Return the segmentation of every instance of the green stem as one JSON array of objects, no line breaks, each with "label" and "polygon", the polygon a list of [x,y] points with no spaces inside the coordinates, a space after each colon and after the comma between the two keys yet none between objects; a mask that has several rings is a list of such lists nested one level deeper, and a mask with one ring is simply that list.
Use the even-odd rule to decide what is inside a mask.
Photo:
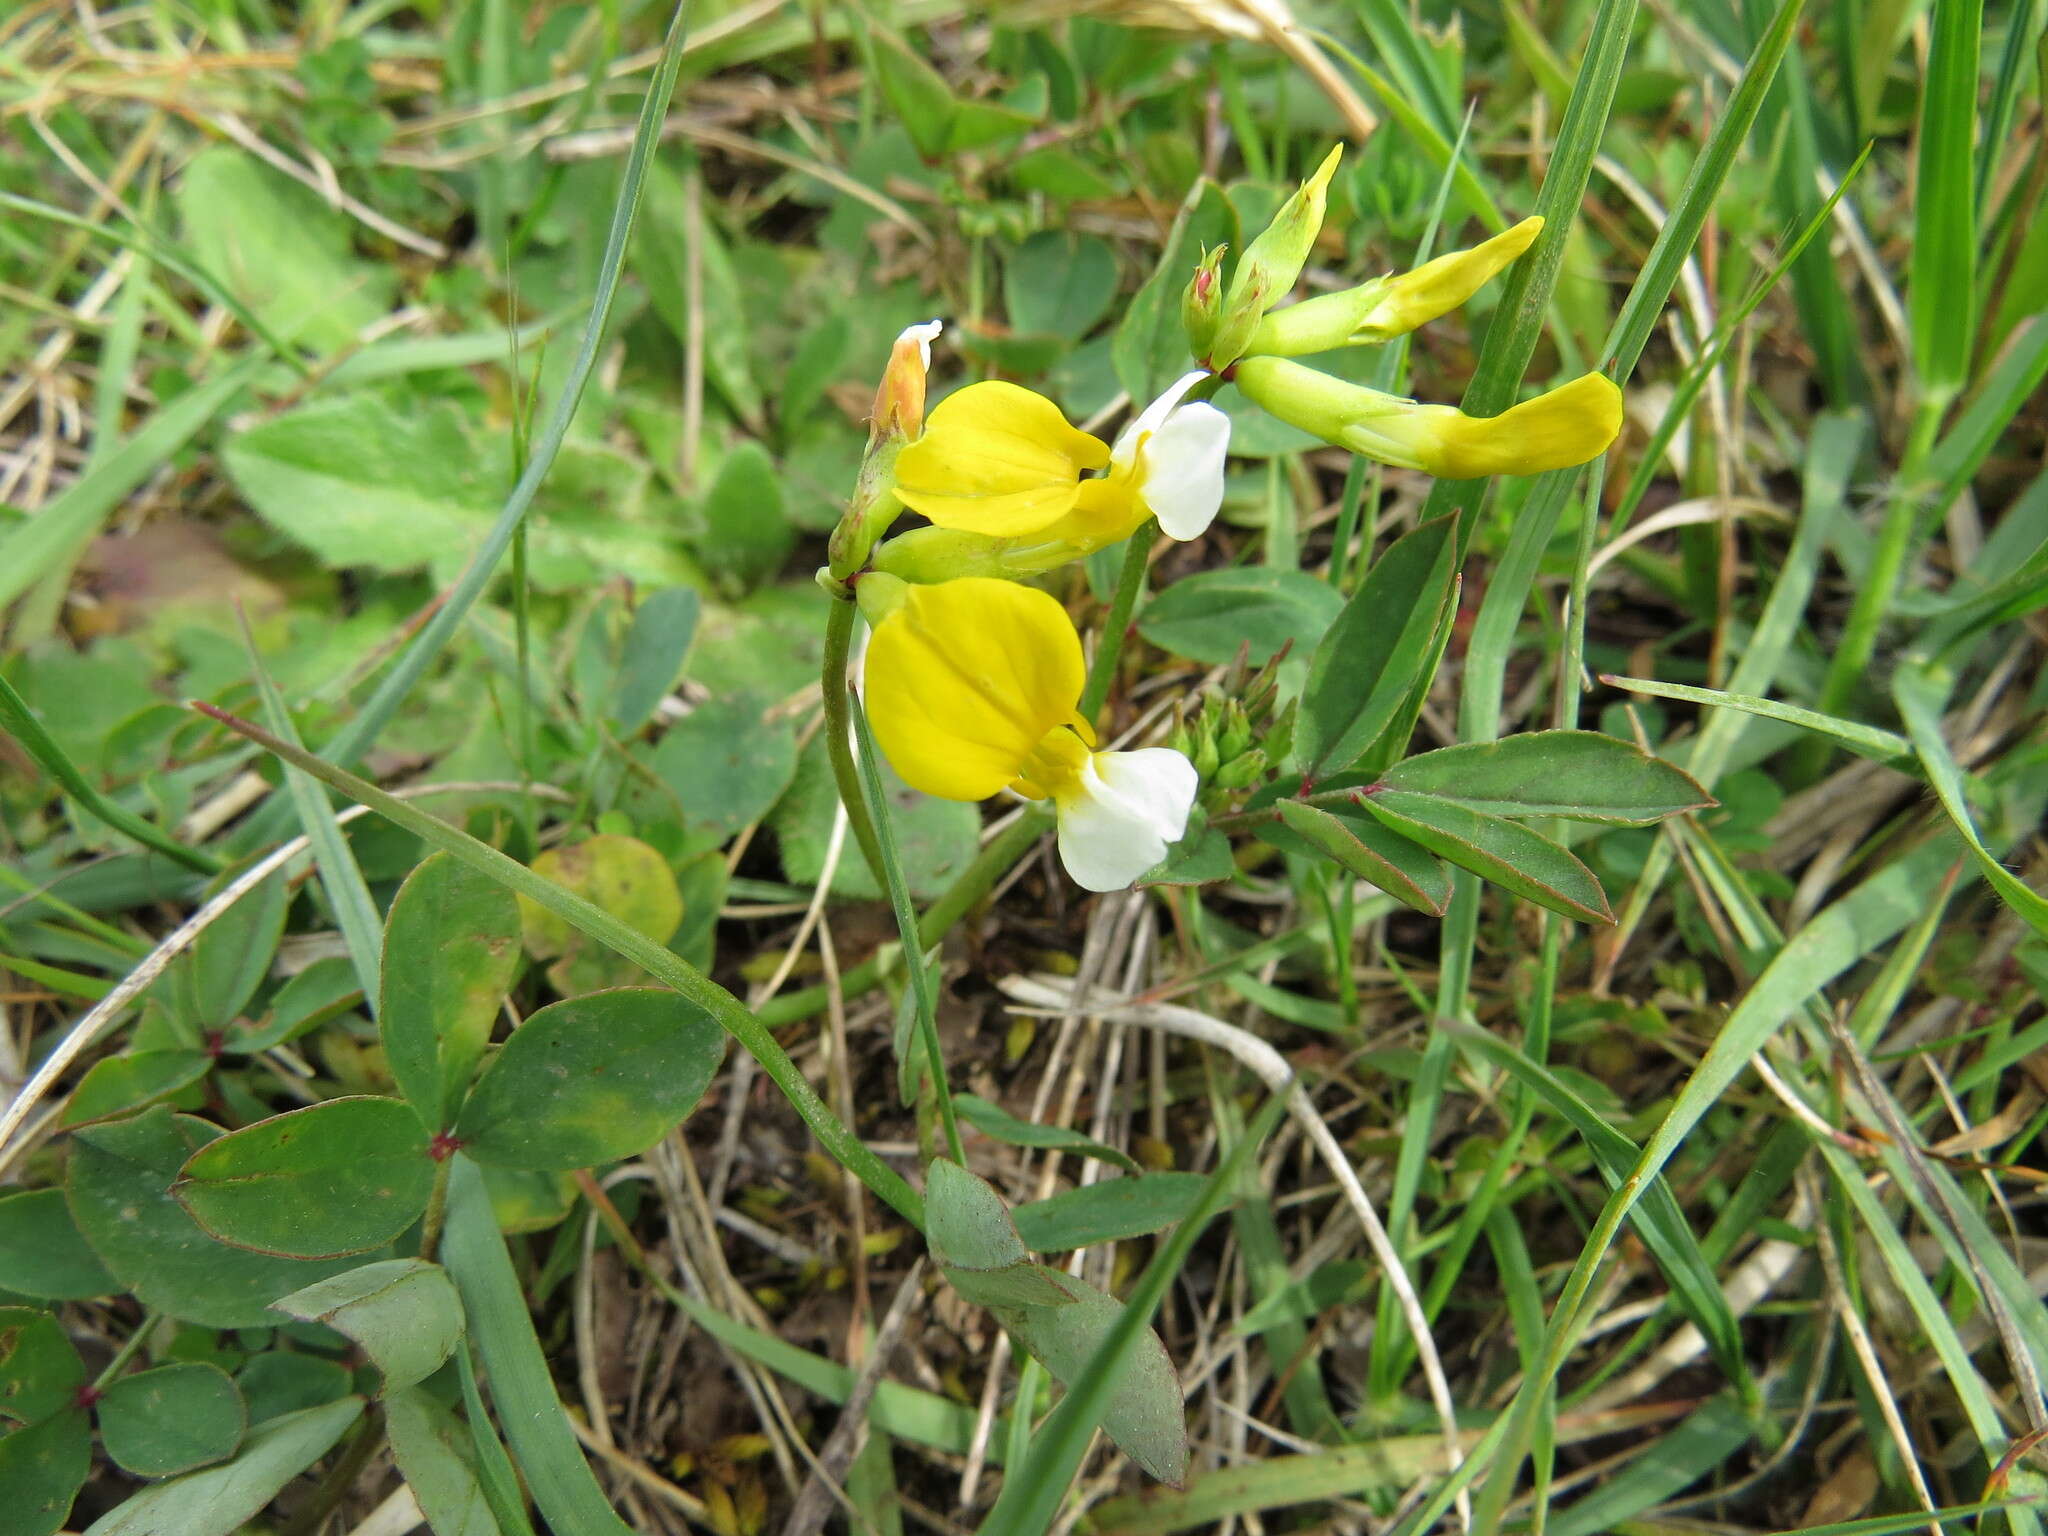
[{"label": "green stem", "polygon": [[1342,592],[1348,571],[1352,541],[1356,535],[1364,484],[1366,460],[1362,456],[1354,455],[1347,469],[1329,567],[1329,585]]},{"label": "green stem", "polygon": [[[917,926],[918,942],[928,949],[992,889],[1054,823],[1051,810],[1033,806],[987,844],[973,862],[924,913]],[[1090,667],[1078,710],[1091,719],[1105,702],[1144,578],[1156,527],[1149,523],[1129,541],[1101,639]],[[779,996],[764,1003],[755,1015],[765,1027],[775,1028],[814,1016],[828,1006],[833,989],[821,984]],[[894,953],[885,950],[841,974],[839,996],[850,999],[878,986],[894,965]],[[844,624],[845,630],[838,640],[841,676],[851,628],[851,605],[839,604],[827,624],[825,677],[832,677],[836,625]],[[840,778],[842,796],[856,829],[867,819],[859,795],[848,791],[845,778]],[[845,724],[834,725],[833,689],[826,687],[826,730],[844,741]],[[851,723],[843,689],[838,700],[841,722]],[[870,863],[879,868],[879,849]],[[853,768],[851,750],[847,752],[847,766]]]},{"label": "green stem", "polygon": [[872,737],[864,717],[856,710],[854,717],[863,786],[873,809],[886,887],[904,945],[904,962],[915,1001],[918,1026],[951,1159],[965,1167],[966,1161],[936,1025],[932,981],[927,967],[923,937],[904,877],[884,794]]},{"label": "green stem", "polygon": [[445,1219],[448,1190],[453,1161],[452,1155],[441,1156],[436,1165],[427,1206],[422,1219],[420,1243],[417,1256],[422,1260],[431,1262],[435,1259]]},{"label": "green stem", "polygon": [[850,736],[850,691],[846,681],[856,609],[852,602],[835,600],[827,620],[821,678],[825,746],[850,829],[878,885],[885,885],[884,863],[876,832],[864,800]]},{"label": "green stem", "polygon": [[155,1310],[146,1310],[142,1319],[106,1367],[95,1379],[93,1385],[95,1391],[103,1393],[122,1372],[144,1345],[149,1335],[163,1315]]},{"label": "green stem", "polygon": [[1915,490],[1920,478],[1919,472],[1941,421],[1945,402],[1923,402],[1915,421],[1898,480],[1898,487],[1886,509],[1869,568],[1858,587],[1850,613],[1823,685],[1818,707],[1824,713],[1840,713],[1874,654],[1878,630],[1889,612],[1901,574],[1912,551],[1919,519],[1920,499]]},{"label": "green stem", "polygon": [[1091,722],[1106,701],[1140,591],[1143,587],[1149,553],[1158,533],[1156,523],[1148,521],[1128,542],[1117,585],[1094,658],[1091,663],[1079,707],[1080,714]]}]

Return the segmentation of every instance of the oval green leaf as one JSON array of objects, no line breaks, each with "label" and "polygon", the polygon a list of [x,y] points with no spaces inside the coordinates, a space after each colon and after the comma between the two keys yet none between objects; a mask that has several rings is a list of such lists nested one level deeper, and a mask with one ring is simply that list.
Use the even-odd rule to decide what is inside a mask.
[{"label": "oval green leaf", "polygon": [[675,993],[659,989],[619,989],[557,1003],[530,1016],[486,1068],[464,1108],[455,1135],[477,1162],[538,1171],[562,1171],[588,1167],[637,1154],[661,1139],[693,1109],[723,1057],[724,1033],[709,1014]]},{"label": "oval green leaf", "polygon": [[214,1059],[206,1052],[194,1050],[158,1050],[106,1058],[96,1063],[82,1078],[64,1108],[60,1122],[66,1128],[143,1107],[169,1097],[205,1076]]},{"label": "oval green leaf", "polygon": [[1444,858],[1546,908],[1586,921],[1613,921],[1603,888],[1589,869],[1562,846],[1522,825],[1436,796],[1392,789],[1360,797],[1360,803],[1386,826]]},{"label": "oval green leaf", "polygon": [[[1177,1373],[1155,1331],[1147,1329],[1125,1355],[1100,1422],[1103,1430],[1141,1468],[1160,1481],[1179,1485],[1187,1474],[1187,1449],[1184,1400]],[[1075,1278],[1040,1267],[1069,1297],[1068,1305],[1057,1307],[990,1307],[1018,1343],[1064,1385],[1070,1385],[1087,1368],[1124,1310],[1122,1302]]]},{"label": "oval green leaf", "polygon": [[124,1469],[141,1477],[160,1478],[175,1475],[231,1457],[240,1445],[247,1428],[247,1409],[242,1395],[227,1373],[211,1363],[186,1362],[167,1365],[123,1377],[109,1386],[97,1405],[101,1440],[110,1458]]},{"label": "oval green leaf", "polygon": [[147,1488],[90,1526],[84,1536],[212,1536],[231,1536],[261,1512],[284,1486],[330,1450],[363,1410],[363,1398],[351,1396],[335,1403],[290,1414],[257,1427],[234,1460]]},{"label": "oval green leaf", "polygon": [[1450,878],[1442,863],[1421,845],[1365,817],[1342,817],[1322,808],[1284,799],[1277,806],[1283,824],[1353,874],[1360,876],[1411,908],[1441,918],[1450,899]]},{"label": "oval green leaf", "polygon": [[74,1501],[92,1467],[92,1441],[88,1416],[83,1408],[71,1407],[31,1426],[0,1436],[0,1489],[5,1492],[9,1536],[51,1536],[65,1527]]},{"label": "oval green leaf", "polygon": [[427,859],[408,877],[392,905],[385,934],[379,1026],[395,1081],[430,1129],[442,1129],[453,1116],[483,1050],[519,960],[520,914],[516,900],[502,885],[443,852]]},{"label": "oval green leaf", "polygon": [[1203,572],[1182,579],[1152,599],[1141,615],[1138,627],[1148,642],[1207,665],[1223,665],[1235,659],[1241,644],[1248,644],[1250,664],[1258,666],[1289,644],[1297,655],[1316,645],[1337,616],[1343,601],[1327,584],[1299,570],[1270,567],[1251,567]]},{"label": "oval green leaf", "polygon": [[297,1258],[328,1258],[368,1251],[392,1241],[423,1214],[433,1180],[433,1165],[419,1120],[401,1100],[353,1096],[331,1100],[261,1121],[201,1148],[186,1162],[173,1192],[203,1228],[228,1243],[262,1253]]},{"label": "oval green leaf", "polygon": [[52,1314],[34,1307],[0,1307],[0,1416],[25,1424],[35,1424],[74,1404],[80,1388],[88,1382],[84,1364],[63,1327]]},{"label": "oval green leaf", "polygon": [[172,1183],[192,1153],[222,1135],[218,1128],[160,1105],[130,1119],[82,1128],[71,1135],[66,1191],[73,1221],[104,1265],[144,1305],[178,1319],[214,1328],[262,1327],[276,1323],[268,1303],[319,1278],[352,1266],[346,1261],[299,1261],[262,1255],[222,1244],[200,1228],[171,1192]]},{"label": "oval green leaf", "polygon": [[1546,816],[1620,825],[1648,825],[1667,817],[1713,805],[1713,799],[1683,770],[1617,738],[1590,731],[1555,730],[1524,733],[1497,741],[1467,743],[1417,755],[1391,767],[1381,777],[1387,787],[1444,797],[1476,811],[1507,817]]},{"label": "oval green leaf", "polygon": [[[575,845],[547,850],[533,860],[532,872],[588,900],[639,933],[665,944],[681,922],[684,907],[673,873],[663,855],[646,843],[622,834],[600,834]],[[518,897],[525,948],[538,958],[556,960],[547,973],[559,993],[591,993],[625,980],[644,979],[643,972],[569,926],[566,922],[523,895]]]},{"label": "oval green leaf", "polygon": [[47,1300],[78,1300],[110,1295],[123,1288],[88,1245],[72,1219],[61,1189],[24,1191],[0,1199],[0,1289]]},{"label": "oval green leaf", "polygon": [[383,1377],[382,1394],[398,1391],[425,1379],[449,1359],[464,1330],[461,1305],[453,1284],[439,1266],[415,1257],[376,1262],[316,1283],[274,1303],[274,1309],[303,1321],[323,1323],[357,1343]]}]

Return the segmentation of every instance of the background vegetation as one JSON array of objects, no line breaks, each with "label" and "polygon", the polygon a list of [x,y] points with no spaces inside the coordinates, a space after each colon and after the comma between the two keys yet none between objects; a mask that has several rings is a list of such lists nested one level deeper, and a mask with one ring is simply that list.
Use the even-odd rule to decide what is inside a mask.
[{"label": "background vegetation", "polygon": [[[1513,274],[1408,345],[1344,355],[1355,377],[1486,412],[1592,366],[1622,378],[1631,425],[1591,470],[1465,486],[1366,469],[1246,410],[1219,529],[1157,555],[1106,724],[1146,739],[1287,639],[1306,652],[1384,543],[1430,516],[1463,514],[1463,604],[1416,745],[1594,726],[1683,762],[1720,804],[1657,829],[1573,828],[1617,921],[1582,926],[1465,879],[1439,922],[1309,860],[1243,854],[1225,879],[1084,900],[1006,816],[891,791],[905,880],[937,943],[938,1029],[977,1168],[1018,1207],[1025,1241],[1124,1295],[1145,1264],[1190,1409],[1192,1480],[1161,1490],[1100,1447],[1055,1518],[1004,1501],[989,1528],[1187,1529],[1907,1530],[1949,1520],[2032,1531],[2048,1316],[2042,1309],[2043,641],[2048,260],[2038,0],[1425,4],[1160,3],[966,13],[944,3],[693,6],[683,33],[651,6],[197,0],[101,10],[30,0],[0,18],[0,1081],[21,1092],[0,1139],[0,1489],[45,1532],[406,1531],[423,1504],[443,1536],[529,1529],[513,1466],[558,1532],[607,1498],[637,1531],[980,1526],[1051,1396],[982,1311],[932,1286],[915,1232],[848,1169],[916,1169],[921,1123],[895,924],[843,831],[817,733],[824,596],[809,580],[858,461],[874,379],[899,327],[947,316],[934,384],[1012,376],[1102,424],[1180,371],[1178,293],[1201,247],[1252,234],[1333,139],[1350,142],[1307,288],[1336,288],[1543,212],[1551,229]],[[392,1053],[393,984],[481,934],[456,1013],[479,1052],[500,1013],[640,1057],[668,1096],[534,1122],[477,1111],[423,1228],[372,1152],[417,1128],[347,1127],[283,1247],[383,1255],[376,1286],[334,1287],[363,1261],[268,1257],[208,1239],[168,1189],[214,1131],[357,1095],[456,1093],[450,1046]],[[593,900],[641,944],[643,966],[428,852],[432,826],[352,813],[184,699],[257,719]],[[662,950],[712,974],[754,1011],[718,1016],[768,1062],[774,1037],[860,1143],[821,1146],[747,1055],[585,995],[673,971]],[[1115,1166],[1227,1177],[1227,1217],[1157,1240],[1209,1181],[1157,1181],[1120,1224],[1055,1199]],[[1369,1197],[1432,1325],[1419,1341],[1358,1225]],[[1260,1043],[1301,1075],[1314,1115],[1261,1121]],[[631,1112],[677,1116],[704,1105],[643,1157],[601,1158]],[[1098,626],[1119,567],[1113,551],[1057,588]],[[1455,1405],[1462,1469],[1449,1475],[1431,1372]],[[482,1079],[524,1106],[509,1048]]]}]

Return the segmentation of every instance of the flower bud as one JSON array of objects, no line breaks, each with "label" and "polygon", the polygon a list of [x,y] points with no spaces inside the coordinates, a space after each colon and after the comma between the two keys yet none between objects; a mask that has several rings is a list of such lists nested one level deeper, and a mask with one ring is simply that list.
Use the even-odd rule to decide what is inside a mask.
[{"label": "flower bud", "polygon": [[1258,782],[1266,773],[1268,761],[1265,751],[1255,748],[1225,762],[1216,774],[1214,781],[1219,788],[1233,790],[1246,788]]},{"label": "flower bud", "polygon": [[844,596],[846,580],[863,568],[874,545],[904,509],[893,488],[896,459],[906,443],[922,433],[930,344],[944,326],[935,320],[906,328],[896,340],[873,404],[867,445],[854,491],[828,542],[828,564],[819,581],[829,590]]},{"label": "flower bud", "polygon": [[1206,253],[1184,292],[1182,302],[1182,321],[1191,355],[1199,358],[1208,353],[1214,341],[1221,318],[1223,289],[1219,266],[1228,247],[1220,245]]},{"label": "flower bud", "polygon": [[1244,359],[1235,374],[1240,390],[1264,410],[1327,441],[1373,459],[1452,480],[1503,474],[1533,474],[1584,463],[1608,449],[1622,423],[1622,393],[1604,374],[1588,374],[1492,417],[1472,417],[1453,407],[1420,403],[1341,381],[1275,356]]},{"label": "flower bud", "polygon": [[[1200,780],[1206,782],[1212,780],[1216,774],[1221,760],[1212,729],[1205,728],[1198,735],[1195,750],[1189,755]],[[1205,727],[1210,723],[1205,719]]]},{"label": "flower bud", "polygon": [[1222,303],[1223,316],[1204,361],[1209,370],[1220,372],[1241,357],[1270,304],[1293,289],[1326,216],[1327,189],[1342,153],[1342,145],[1333,148],[1315,172],[1280,209],[1266,229],[1253,241],[1236,263],[1230,287]]},{"label": "flower bud", "polygon": [[1481,286],[1529,248],[1544,226],[1542,217],[1531,217],[1472,249],[1449,253],[1409,272],[1381,277],[1349,290],[1315,298],[1266,314],[1246,346],[1248,354],[1292,357],[1353,345],[1380,343],[1405,334],[1465,303]]},{"label": "flower bud", "polygon": [[1297,701],[1291,701],[1265,731],[1259,743],[1271,761],[1285,761],[1291,750],[1297,711]]},{"label": "flower bud", "polygon": [[933,320],[906,328],[896,339],[870,414],[870,443],[893,437],[900,440],[916,439],[922,432],[931,342],[942,332],[944,322]]},{"label": "flower bud", "polygon": [[1225,703],[1221,725],[1218,735],[1218,749],[1220,757],[1227,763],[1243,754],[1251,744],[1252,734],[1250,722],[1241,703],[1232,698]]}]

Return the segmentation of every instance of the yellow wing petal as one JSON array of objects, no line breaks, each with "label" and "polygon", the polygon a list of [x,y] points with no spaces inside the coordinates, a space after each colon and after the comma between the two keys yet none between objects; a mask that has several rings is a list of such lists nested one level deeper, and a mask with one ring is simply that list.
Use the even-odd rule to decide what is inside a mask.
[{"label": "yellow wing petal", "polygon": [[872,638],[866,662],[865,705],[877,742],[902,779],[916,788],[945,799],[976,800],[992,795],[1018,777],[1044,735],[1069,721],[1084,685],[1085,669],[1078,635],[1059,603],[1045,592],[992,578],[970,578],[911,588],[903,607],[884,620]]},{"label": "yellow wing petal", "polygon": [[903,449],[896,466],[896,492],[903,503],[940,526],[1000,537],[1029,535],[1055,522],[1074,506],[1080,473],[1108,462],[1108,448],[1098,439],[1071,426],[1053,402],[1012,384],[991,381],[970,385],[949,396],[930,413],[923,436]]}]

